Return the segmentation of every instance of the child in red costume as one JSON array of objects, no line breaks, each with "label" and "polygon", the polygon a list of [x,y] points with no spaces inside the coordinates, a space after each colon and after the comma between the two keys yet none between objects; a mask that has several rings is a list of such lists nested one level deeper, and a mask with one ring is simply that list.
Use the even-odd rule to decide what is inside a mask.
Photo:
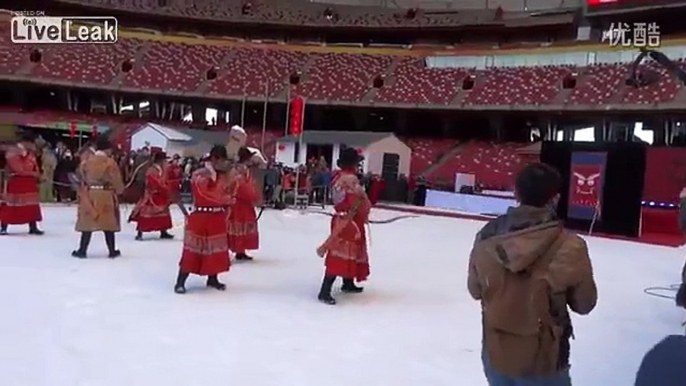
[{"label": "child in red costume", "polygon": [[160,239],[171,239],[174,237],[167,231],[173,227],[170,210],[171,196],[171,190],[168,185],[166,177],[165,168],[166,154],[162,152],[158,152],[153,155],[153,163],[148,169],[145,176],[145,190],[143,196],[136,205],[129,219],[129,222],[137,222],[137,233],[136,240],[143,240],[143,233],[149,232],[160,231]]}]

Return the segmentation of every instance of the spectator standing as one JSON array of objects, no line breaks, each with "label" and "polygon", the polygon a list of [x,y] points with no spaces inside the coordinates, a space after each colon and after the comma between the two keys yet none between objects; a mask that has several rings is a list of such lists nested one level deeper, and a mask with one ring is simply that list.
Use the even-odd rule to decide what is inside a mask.
[{"label": "spectator standing", "polygon": [[42,155],[41,157],[42,167],[41,181],[39,186],[40,192],[40,198],[42,202],[54,202],[54,197],[53,192],[55,171],[57,166],[57,159],[48,142],[44,143],[41,151]]},{"label": "spectator standing", "polygon": [[546,165],[538,163],[527,165],[516,178],[515,195],[521,206],[509,209],[507,213],[487,223],[477,235],[469,260],[468,289],[473,298],[482,303],[483,333],[482,358],[486,377],[490,386],[571,386],[569,371],[570,338],[574,335],[568,308],[579,314],[588,314],[594,309],[597,299],[597,291],[586,243],[582,238],[565,230],[552,209],[559,198],[561,179],[557,171]]}]

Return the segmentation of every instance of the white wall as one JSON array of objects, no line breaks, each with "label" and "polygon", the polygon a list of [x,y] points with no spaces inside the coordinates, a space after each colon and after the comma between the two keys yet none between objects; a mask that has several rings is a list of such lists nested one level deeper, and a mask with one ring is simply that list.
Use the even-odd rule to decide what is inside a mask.
[{"label": "white wall", "polygon": [[168,141],[167,138],[157,131],[149,127],[145,127],[139,131],[134,134],[131,139],[131,149],[136,150],[140,149],[146,146],[154,147],[158,147],[162,149],[166,152],[167,150]]},{"label": "white wall", "polygon": [[163,148],[165,152],[170,157],[177,154],[180,156],[184,156],[185,151],[186,147],[184,142],[178,141],[167,141],[167,147]]},{"label": "white wall", "polygon": [[[294,162],[294,157],[296,146],[296,142],[277,142],[276,146],[275,161],[284,165],[285,166],[294,168],[300,164],[306,164],[306,154],[307,144],[303,143],[300,147],[300,155],[298,163]],[[279,150],[279,147],[284,147],[284,150]]]},{"label": "white wall", "polygon": [[383,167],[383,157],[384,153],[393,153],[399,155],[398,175],[403,174],[409,177],[410,164],[412,153],[411,149],[403,142],[394,136],[390,136],[372,144],[364,150],[365,161],[365,165],[364,169],[365,173],[369,172],[380,175]]}]

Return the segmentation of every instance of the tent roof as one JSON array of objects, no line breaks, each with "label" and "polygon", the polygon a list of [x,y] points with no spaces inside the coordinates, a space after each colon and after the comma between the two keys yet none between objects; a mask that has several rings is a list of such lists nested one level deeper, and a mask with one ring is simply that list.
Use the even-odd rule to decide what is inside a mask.
[{"label": "tent roof", "polygon": [[[344,144],[351,147],[362,146],[367,146],[378,141],[395,135],[393,133],[365,132],[341,131],[303,131],[302,137],[303,143],[314,144]],[[282,142],[297,142],[299,137],[290,135],[281,138],[277,141]]]},{"label": "tent roof", "polygon": [[164,126],[154,123],[148,123],[142,127],[141,130],[143,129],[150,128],[160,133],[167,139],[171,141],[184,141],[182,142],[191,141],[192,137],[183,133],[178,129],[168,127]]},{"label": "tent roof", "polygon": [[[230,133],[225,131],[211,131],[195,129],[181,128],[172,128],[152,123],[149,123],[142,128],[149,127],[157,131],[170,141],[177,142],[181,142],[183,146],[191,148],[197,152],[205,154],[215,145],[226,145],[230,137]],[[258,153],[260,157],[265,158],[259,149],[247,146],[251,150]]]}]

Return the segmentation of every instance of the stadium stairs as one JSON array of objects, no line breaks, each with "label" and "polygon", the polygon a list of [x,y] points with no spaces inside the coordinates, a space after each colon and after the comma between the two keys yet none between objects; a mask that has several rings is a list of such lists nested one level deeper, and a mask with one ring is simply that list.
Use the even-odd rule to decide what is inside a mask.
[{"label": "stadium stairs", "polygon": [[431,175],[435,171],[442,167],[445,164],[449,162],[454,159],[457,155],[461,153],[465,147],[465,143],[456,143],[454,147],[442,155],[436,163],[430,165],[430,166],[418,175],[425,178]]}]

